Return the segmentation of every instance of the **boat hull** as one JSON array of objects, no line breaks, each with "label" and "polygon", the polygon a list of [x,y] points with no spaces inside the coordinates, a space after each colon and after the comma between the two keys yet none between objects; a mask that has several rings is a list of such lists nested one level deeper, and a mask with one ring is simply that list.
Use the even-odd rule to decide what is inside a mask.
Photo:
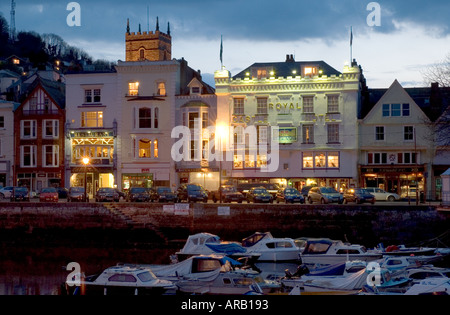
[{"label": "boat hull", "polygon": [[301,259],[303,264],[310,266],[321,265],[321,266],[339,264],[344,263],[347,261],[353,261],[355,260],[367,262],[374,261],[378,260],[382,258],[382,254],[368,254],[360,255],[362,254],[354,255],[347,255],[341,254],[343,255],[329,254],[318,254],[316,255],[301,255]]}]

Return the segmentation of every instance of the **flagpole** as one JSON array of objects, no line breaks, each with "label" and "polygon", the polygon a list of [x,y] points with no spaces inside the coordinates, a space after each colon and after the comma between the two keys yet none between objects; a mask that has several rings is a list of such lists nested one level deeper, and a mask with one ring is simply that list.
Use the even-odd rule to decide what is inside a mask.
[{"label": "flagpole", "polygon": [[350,41],[350,67],[352,67],[353,59],[352,47],[353,43],[353,34],[352,27],[351,25]]},{"label": "flagpole", "polygon": [[221,34],[221,38],[220,53],[221,69],[222,71],[223,67],[223,41],[222,36]]}]

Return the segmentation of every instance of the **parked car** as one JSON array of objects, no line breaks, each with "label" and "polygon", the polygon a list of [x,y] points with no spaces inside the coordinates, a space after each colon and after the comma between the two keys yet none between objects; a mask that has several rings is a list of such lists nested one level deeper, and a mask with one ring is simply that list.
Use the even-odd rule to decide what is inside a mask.
[{"label": "parked car", "polygon": [[314,186],[304,186],[301,190],[301,192],[302,196],[306,199],[305,200],[307,199],[309,190],[313,187],[316,187]]},{"label": "parked car", "polygon": [[59,199],[63,199],[67,198],[68,194],[68,189],[63,187],[56,187],[56,189],[58,193],[58,197]]},{"label": "parked car", "polygon": [[343,199],[344,197],[343,203],[353,202],[360,203],[368,202],[372,204],[374,204],[376,200],[374,195],[373,195],[363,188],[349,188],[351,189],[347,189],[345,193],[343,195]]},{"label": "parked car", "polygon": [[67,198],[68,203],[69,202],[89,202],[89,197],[87,193],[85,193],[85,191],[84,187],[70,187],[69,190]]},{"label": "parked car", "polygon": [[273,202],[273,196],[263,187],[254,187],[250,189],[250,190],[247,194],[246,198],[248,203],[253,202],[255,203],[264,202],[270,203]]},{"label": "parked car", "polygon": [[43,188],[40,193],[39,196],[40,203],[41,202],[57,202],[59,201],[59,197],[57,189],[53,187],[49,187],[47,188]]},{"label": "parked car", "polygon": [[270,183],[244,183],[242,184],[238,184],[237,189],[240,192],[244,195],[244,198],[246,198],[246,195],[252,188],[261,187],[265,188],[268,192],[272,194],[273,199],[275,199],[277,193],[280,188],[278,184]]},{"label": "parked car", "polygon": [[234,186],[230,185],[221,185],[218,190],[212,192],[212,199],[215,204],[218,200],[219,201],[221,197],[223,202],[228,203],[235,201],[235,202],[242,203],[245,199],[243,194],[237,190]]},{"label": "parked car", "polygon": [[151,190],[151,201],[166,202],[177,202],[178,199],[176,194],[169,188],[171,187],[166,187],[162,186]]},{"label": "parked car", "polygon": [[128,191],[126,197],[126,201],[129,202],[146,202],[150,201],[150,196],[148,192],[148,189],[143,187],[131,187]]},{"label": "parked car", "polygon": [[400,196],[398,194],[390,192],[386,192],[386,191],[376,187],[366,187],[365,189],[370,193],[375,196],[376,201],[388,201],[392,202],[393,201],[400,200]]},{"label": "parked car", "polygon": [[24,187],[13,187],[13,189],[10,196],[10,200],[13,201],[30,201],[29,191],[28,188]]},{"label": "parked car", "polygon": [[297,202],[301,203],[305,203],[305,199],[297,189],[290,187],[286,187],[288,188],[282,188],[277,192],[276,199],[278,204],[281,201],[288,203],[288,202],[293,203]]},{"label": "parked car", "polygon": [[107,201],[113,201],[118,202],[120,198],[119,194],[118,194],[114,188],[103,187],[98,189],[95,196],[95,200],[96,202]]},{"label": "parked car", "polygon": [[318,202],[323,204],[332,203],[339,203],[339,204],[343,203],[343,196],[337,191],[332,187],[313,187],[309,190],[308,195],[308,200],[311,205],[314,202]]},{"label": "parked car", "polygon": [[206,203],[208,200],[208,194],[207,192],[201,185],[197,184],[183,184],[178,188],[177,193],[177,197],[180,202],[185,200],[188,202],[202,201]]},{"label": "parked car", "polygon": [[11,197],[11,194],[14,187],[12,186],[7,186],[0,189],[0,199],[7,199]]}]

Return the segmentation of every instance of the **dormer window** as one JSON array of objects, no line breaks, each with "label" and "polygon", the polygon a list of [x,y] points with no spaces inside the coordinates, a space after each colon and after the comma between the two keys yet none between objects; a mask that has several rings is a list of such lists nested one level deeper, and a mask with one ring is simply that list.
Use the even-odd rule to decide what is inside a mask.
[{"label": "dormer window", "polygon": [[192,87],[191,88],[191,94],[200,94],[200,87],[196,86]]},{"label": "dormer window", "polygon": [[303,72],[304,76],[314,76],[318,74],[318,68],[314,66],[307,66],[303,68]]},{"label": "dormer window", "polygon": [[128,95],[133,96],[137,96],[139,93],[139,82],[130,82],[129,84]]}]

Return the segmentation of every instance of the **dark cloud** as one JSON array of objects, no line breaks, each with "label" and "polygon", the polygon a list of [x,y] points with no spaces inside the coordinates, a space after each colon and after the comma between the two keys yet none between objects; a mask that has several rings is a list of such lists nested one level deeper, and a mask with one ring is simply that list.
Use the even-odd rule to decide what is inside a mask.
[{"label": "dark cloud", "polygon": [[[97,40],[122,40],[126,27],[126,19],[130,18],[132,31],[137,31],[140,23],[142,30],[147,30],[149,22],[149,29],[154,31],[156,16],[159,16],[161,30],[165,32],[169,21],[174,38],[198,38],[215,39],[222,35],[229,39],[239,39],[290,41],[311,38],[322,38],[326,40],[341,40],[348,36],[349,27],[353,26],[356,34],[362,34],[368,31],[391,32],[395,30],[393,21],[405,21],[423,25],[439,27],[442,33],[437,35],[447,35],[450,31],[448,14],[450,10],[450,1],[446,0],[387,0],[377,1],[381,7],[381,27],[368,28],[366,21],[369,12],[366,7],[371,0],[280,0],[272,1],[250,0],[190,0],[143,1],[133,0],[124,1],[88,0],[79,0],[82,10],[82,27],[70,27],[66,23],[66,18],[69,13],[65,8],[70,1],[54,0],[18,0],[16,11],[16,26],[18,30],[34,30],[40,33],[55,33],[65,38],[81,38]],[[9,22],[10,1],[4,1],[0,6],[0,10]],[[149,9],[149,21],[147,21],[147,5]],[[38,8],[42,4],[42,13]]]}]

